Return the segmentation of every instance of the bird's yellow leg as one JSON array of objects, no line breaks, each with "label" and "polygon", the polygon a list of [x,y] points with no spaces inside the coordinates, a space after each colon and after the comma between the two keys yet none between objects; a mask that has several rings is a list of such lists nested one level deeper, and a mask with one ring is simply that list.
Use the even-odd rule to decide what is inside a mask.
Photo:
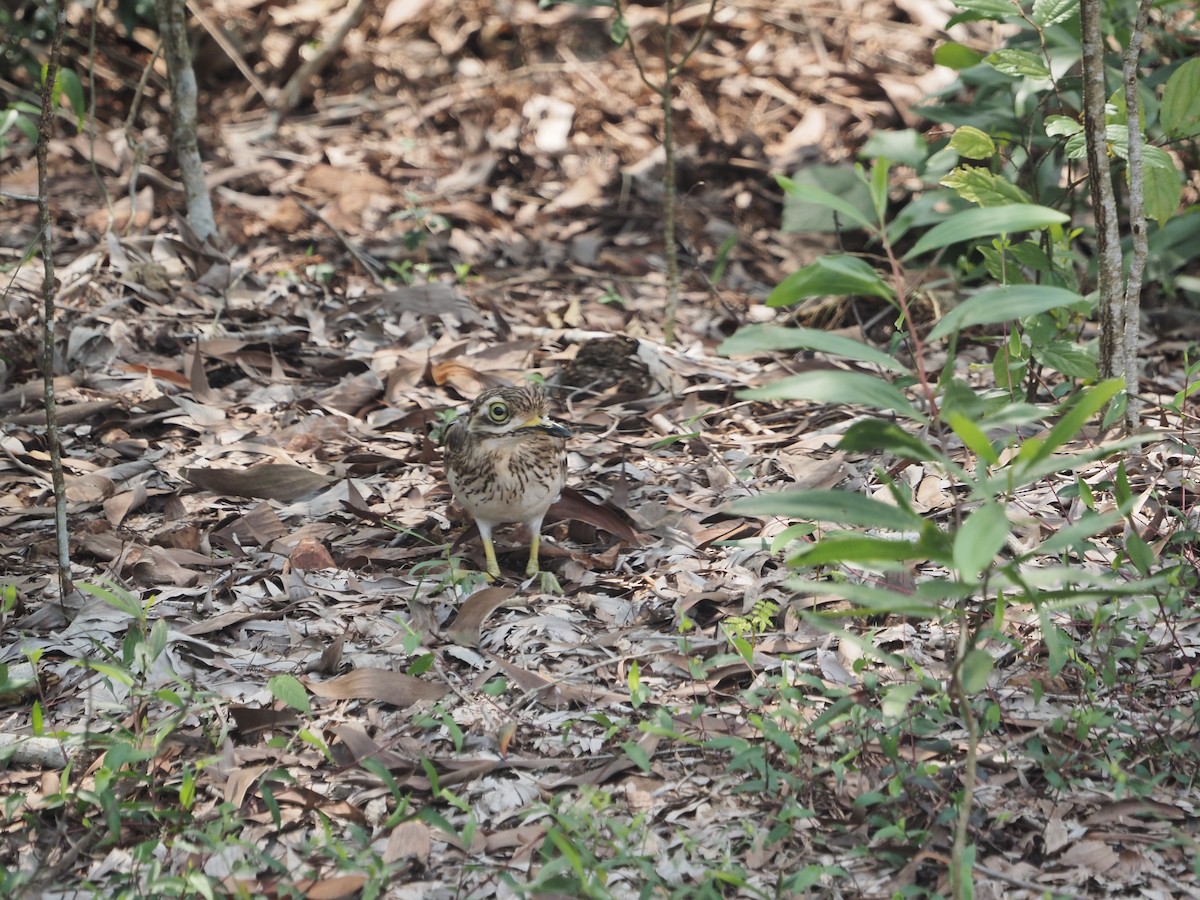
[{"label": "bird's yellow leg", "polygon": [[550,572],[542,572],[539,568],[540,529],[531,531],[530,557],[526,570],[526,576],[531,578],[535,576],[539,577],[540,590],[544,593],[559,595],[563,593],[562,589],[554,574]]},{"label": "bird's yellow leg", "polygon": [[526,575],[531,577],[539,573],[539,562],[538,558],[539,554],[540,534],[536,530],[531,533],[530,553],[528,563],[526,569]]},{"label": "bird's yellow leg", "polygon": [[488,536],[482,536],[483,543],[486,561],[486,572],[489,580],[494,580],[500,576],[500,569],[496,557],[492,539]]}]

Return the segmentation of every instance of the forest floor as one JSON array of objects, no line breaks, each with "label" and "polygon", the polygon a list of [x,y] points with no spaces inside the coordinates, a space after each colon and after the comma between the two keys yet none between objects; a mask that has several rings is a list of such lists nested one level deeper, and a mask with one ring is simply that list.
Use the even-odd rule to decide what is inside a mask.
[{"label": "forest floor", "polygon": [[[728,512],[731,501],[788,488],[846,488],[879,496],[887,470],[910,486],[915,507],[943,526],[962,510],[955,489],[937,469],[837,449],[855,408],[743,400],[738,391],[831,362],[792,353],[724,357],[719,345],[742,325],[794,319],[762,302],[774,285],[839,239],[781,231],[782,197],[771,176],[819,163],[849,166],[880,131],[929,128],[915,107],[954,76],[930,62],[952,8],[940,0],[722,2],[680,79],[675,106],[679,172],[678,253],[683,279],[675,343],[665,341],[662,111],[629,52],[611,42],[612,9],[518,0],[211,1],[195,23],[202,142],[221,238],[205,245],[189,233],[168,147],[162,72],[137,89],[157,36],[100,20],[94,134],[64,120],[50,149],[57,277],[59,399],[74,581],[108,587],[59,597],[40,379],[40,260],[16,265],[37,232],[33,204],[0,205],[0,250],[7,264],[0,316],[6,379],[0,398],[0,582],[11,587],[0,662],[36,661],[35,685],[3,694],[0,734],[53,733],[76,760],[66,771],[14,761],[1,774],[0,858],[15,886],[49,895],[202,892],[203,877],[229,894],[424,897],[514,895],[535,885],[543,896],[914,896],[944,892],[966,762],[967,729],[946,698],[960,617],[877,616],[815,623],[811,613],[845,607],[798,589],[775,540],[793,520]],[[1095,605],[1047,609],[1015,603],[1003,612],[971,818],[977,896],[1199,896],[1196,677],[1200,622],[1191,597],[1179,613],[1131,600],[1119,623],[1101,620]],[[562,591],[521,580],[528,536],[501,535],[501,580],[481,580],[482,550],[445,486],[438,436],[481,388],[535,377],[551,387],[556,417],[571,426],[569,492],[546,527],[541,557]],[[1189,424],[1162,416],[1150,424],[1173,433],[1126,460],[1145,539],[1163,553],[1194,480]],[[1044,537],[1080,516],[1080,479],[1104,496],[1115,470],[1103,461],[1012,498],[1019,539]],[[885,343],[895,314],[879,301],[806,304],[802,321]],[[648,77],[661,77],[663,6],[626,8]],[[1175,344],[1162,340],[1151,355],[1146,396],[1163,399],[1184,388]],[[36,193],[33,149],[15,142],[1,166],[0,190]],[[1116,532],[1097,536],[1082,566],[1132,573]],[[698,31],[708,6],[689,2],[675,16],[680,47]],[[1072,666],[1051,670],[1045,628],[1072,640]],[[67,56],[86,83],[87,20],[80,14]],[[989,51],[999,39],[976,25],[960,39]],[[293,79],[320,48],[333,50],[323,70]],[[960,366],[987,362],[986,348],[962,347]]]}]

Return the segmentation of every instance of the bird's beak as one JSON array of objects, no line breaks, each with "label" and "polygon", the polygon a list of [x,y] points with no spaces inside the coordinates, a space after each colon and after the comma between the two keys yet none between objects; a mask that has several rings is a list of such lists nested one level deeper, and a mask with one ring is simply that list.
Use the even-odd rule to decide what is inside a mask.
[{"label": "bird's beak", "polygon": [[572,437],[572,432],[566,427],[548,418],[538,417],[534,417],[522,424],[521,429],[539,431],[552,436],[565,439]]}]

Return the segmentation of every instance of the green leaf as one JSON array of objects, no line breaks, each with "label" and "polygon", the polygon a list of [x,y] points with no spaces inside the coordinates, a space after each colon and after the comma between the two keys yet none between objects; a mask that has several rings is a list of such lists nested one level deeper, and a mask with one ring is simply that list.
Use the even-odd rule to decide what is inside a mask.
[{"label": "green leaf", "polygon": [[928,444],[895,424],[877,419],[868,419],[852,424],[837,445],[837,449],[844,452],[870,452],[885,451],[903,458],[919,461],[941,460],[943,456]]},{"label": "green leaf", "polygon": [[642,771],[648,773],[651,771],[651,762],[645,748],[635,741],[624,741],[620,745],[627,757]]},{"label": "green leaf", "polygon": [[983,59],[983,55],[972,49],[956,42],[949,41],[942,44],[935,49],[933,56],[934,63],[958,71],[969,68],[980,63]]},{"label": "green leaf", "polygon": [[992,671],[994,662],[992,656],[985,651],[978,649],[971,649],[962,661],[960,673],[960,682],[964,691],[969,695],[977,694],[985,688]]},{"label": "green leaf", "polygon": [[1182,198],[1182,185],[1180,176],[1170,155],[1160,148],[1146,145],[1143,149],[1144,155],[1143,178],[1144,200],[1144,210],[1146,217],[1157,221],[1161,226],[1178,211]]},{"label": "green leaf", "polygon": [[1041,461],[1013,471],[1002,470],[995,478],[989,480],[989,486],[998,492],[1033,483],[1051,474],[1067,471],[1078,471],[1096,461],[1107,458],[1126,449],[1132,448],[1161,438],[1156,433],[1148,432],[1113,441],[1084,451],[1049,456]]},{"label": "green leaf", "polygon": [[34,121],[26,115],[17,115],[15,122],[16,127],[22,132],[31,143],[36,144],[39,138],[37,126]]},{"label": "green leaf", "polygon": [[954,0],[956,6],[965,11],[976,14],[979,18],[985,18],[999,21],[1005,18],[1019,14],[1020,10],[1017,4],[1009,0]]},{"label": "green leaf", "polygon": [[[837,227],[846,228],[854,226],[867,229],[872,228],[870,195],[867,187],[851,168],[826,166],[807,168],[790,178],[778,174],[775,179],[786,194],[782,229],[787,232],[834,232]],[[816,185],[812,180],[820,178],[826,184],[839,184],[845,196],[835,194]],[[831,213],[837,213],[837,223]]]},{"label": "green leaf", "polygon": [[888,199],[888,186],[890,166],[889,160],[885,158],[878,158],[871,170],[867,180],[873,205],[878,222],[884,222],[886,218]]},{"label": "green leaf", "polygon": [[787,327],[770,324],[758,324],[742,328],[720,345],[717,352],[725,356],[750,355],[771,351],[807,349],[824,353],[829,355],[873,364],[890,371],[908,373],[908,369],[889,354],[854,339],[820,330],[798,327]]},{"label": "green leaf", "polygon": [[1066,223],[1070,219],[1065,213],[1042,206],[1023,204],[992,208],[968,209],[953,215],[927,232],[905,256],[906,259],[959,242],[972,240],[981,237],[1039,229]]},{"label": "green leaf", "polygon": [[1092,381],[1097,377],[1097,364],[1094,351],[1087,346],[1063,340],[1055,340],[1033,348],[1033,353],[1038,360],[1066,377],[1079,380]]},{"label": "green leaf", "polygon": [[1034,0],[1030,19],[1039,27],[1046,28],[1065,21],[1078,13],[1080,0]]},{"label": "green leaf", "polygon": [[915,681],[890,686],[883,693],[880,700],[880,710],[884,718],[892,722],[906,718],[912,700],[920,690],[920,683]]},{"label": "green leaf", "polygon": [[308,715],[311,710],[307,691],[301,682],[293,676],[285,674],[271,677],[268,681],[268,689],[273,697],[286,705]]},{"label": "green leaf", "polygon": [[786,378],[762,387],[738,391],[739,398],[767,400],[807,400],[829,403],[851,403],[881,410],[891,410],[913,420],[924,422],[925,418],[899,389],[878,377],[856,372],[837,370],[817,370]]},{"label": "green leaf", "polygon": [[946,175],[939,184],[951,188],[962,198],[985,207],[996,207],[1017,204],[1031,204],[1032,200],[1023,190],[1007,181],[1004,177],[982,167],[964,165],[956,168]]},{"label": "green leaf", "polygon": [[1048,659],[1048,673],[1052,679],[1058,677],[1068,660],[1068,651],[1070,644],[1070,639],[1054,622],[1046,605],[1039,603],[1036,607],[1038,614],[1042,639],[1046,647]]},{"label": "green leaf", "polygon": [[1075,438],[1091,418],[1123,388],[1123,378],[1113,378],[1082,390],[1077,399],[1044,437],[1027,439],[1022,445],[1015,460],[1016,468],[1028,470],[1038,463],[1047,460],[1056,450]]},{"label": "green leaf", "polygon": [[739,514],[779,516],[903,532],[920,531],[926,522],[919,516],[893,505],[854,492],[835,490],[800,490],[766,494],[740,499],[729,506],[730,511]]},{"label": "green leaf", "polygon": [[1088,511],[1074,524],[1061,526],[1045,541],[1034,550],[1032,555],[1056,555],[1064,551],[1076,549],[1088,538],[1116,527],[1122,520],[1121,513],[1116,509],[1103,514]]},{"label": "green leaf", "polygon": [[1076,119],[1061,115],[1051,115],[1046,117],[1044,124],[1046,134],[1051,137],[1062,136],[1072,136],[1083,132],[1083,125]]},{"label": "green leaf", "polygon": [[628,23],[623,15],[618,14],[613,20],[609,30],[610,38],[617,46],[622,46],[628,37],[629,29]]},{"label": "green leaf", "polygon": [[949,146],[965,158],[980,160],[988,158],[995,154],[996,150],[995,144],[989,134],[969,124],[956,129],[949,142]]},{"label": "green leaf", "polygon": [[936,461],[944,467],[951,477],[961,482],[969,481],[969,475],[959,464],[931,445],[906,431],[895,423],[873,418],[859,421],[850,426],[836,447],[843,452],[860,452],[875,453],[882,451],[907,459],[918,461]]},{"label": "green leaf", "polygon": [[830,256],[820,258],[785,278],[767,297],[767,305],[775,307],[791,305],[807,297],[820,296],[875,296],[890,301],[893,296],[892,291],[869,264],[859,258],[847,256]]},{"label": "green leaf", "polygon": [[997,555],[1007,541],[1011,528],[1002,505],[993,501],[984,504],[970,514],[955,534],[953,548],[954,563],[961,580],[966,583],[977,582],[982,572],[993,565]]},{"label": "green leaf", "polygon": [[[1107,148],[1112,154],[1121,159],[1126,159],[1128,155],[1128,142],[1129,134],[1127,124],[1108,124],[1105,131],[1105,139]],[[1064,151],[1067,158],[1079,160],[1085,159],[1087,155],[1086,135],[1081,131],[1068,138],[1064,146]]]},{"label": "green leaf", "polygon": [[78,76],[72,69],[63,68],[58,71],[56,78],[57,86],[67,97],[73,112],[75,113],[77,130],[82,130],[87,110],[85,97],[82,85]]},{"label": "green leaf", "polygon": [[119,666],[95,660],[88,660],[86,664],[88,667],[120,684],[127,686],[133,686],[133,676],[126,668]]},{"label": "green leaf", "polygon": [[134,619],[140,622],[145,616],[145,610],[139,598],[123,587],[116,585],[104,586],[83,582],[76,585],[80,590],[97,598]]},{"label": "green leaf", "polygon": [[1200,132],[1200,58],[1192,58],[1182,64],[1172,73],[1165,86],[1159,114],[1160,122],[1167,135],[1174,138],[1185,138]]},{"label": "green leaf", "polygon": [[872,537],[856,533],[827,535],[819,541],[804,547],[788,558],[788,565],[793,568],[810,567],[834,564],[872,564],[884,562],[898,562],[924,558],[917,541],[903,540],[891,540],[879,537]]},{"label": "green leaf", "polygon": [[815,532],[815,526],[810,523],[798,523],[787,527],[772,539],[770,547],[770,553],[779,553],[791,544]]},{"label": "green leaf", "polygon": [[11,107],[0,111],[0,137],[10,130],[20,115],[19,111]]},{"label": "green leaf", "polygon": [[1118,466],[1113,491],[1119,509],[1124,516],[1130,513],[1133,501],[1133,494],[1123,460]]},{"label": "green leaf", "polygon": [[995,51],[987,56],[984,61],[1003,74],[1019,77],[1030,77],[1040,79],[1050,78],[1050,71],[1043,58],[1031,52],[1006,48]]},{"label": "green leaf", "polygon": [[979,292],[947,313],[929,333],[927,340],[936,340],[971,326],[1009,321],[1023,318],[1081,302],[1084,298],[1076,292],[1062,288],[1038,285],[1011,285],[986,289]]},{"label": "green leaf", "polygon": [[919,169],[930,155],[930,148],[919,132],[914,129],[904,129],[897,131],[880,130],[874,133],[863,144],[859,152],[859,158],[875,160],[886,160]]},{"label": "green leaf", "polygon": [[166,620],[160,618],[155,620],[147,639],[147,653],[151,661],[158,659],[166,648],[168,637],[168,630]]},{"label": "green leaf", "polygon": [[731,634],[727,632],[726,636],[733,648],[738,654],[745,661],[747,665],[753,665],[753,647],[745,638],[736,634]]},{"label": "green leaf", "polygon": [[787,582],[788,587],[796,590],[821,596],[834,596],[843,598],[862,610],[874,614],[890,613],[934,619],[942,613],[935,599],[925,592],[928,582],[919,584],[913,594],[905,594],[891,589],[876,587],[863,583],[843,582],[839,583],[815,582],[804,578]]},{"label": "green leaf", "polygon": [[1144,540],[1136,532],[1131,530],[1125,538],[1125,549],[1130,561],[1142,576],[1150,575],[1156,561],[1154,552]]},{"label": "green leaf", "polygon": [[1000,459],[990,440],[974,420],[958,412],[952,412],[947,414],[946,420],[951,429],[963,442],[966,447],[981,461],[990,466],[996,466],[1000,464]]}]

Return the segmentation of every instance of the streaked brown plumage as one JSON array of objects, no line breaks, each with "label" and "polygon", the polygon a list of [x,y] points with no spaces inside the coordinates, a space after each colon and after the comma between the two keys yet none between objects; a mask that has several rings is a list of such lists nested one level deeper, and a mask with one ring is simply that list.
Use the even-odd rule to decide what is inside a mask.
[{"label": "streaked brown plumage", "polygon": [[477,396],[466,416],[455,421],[447,431],[445,443],[445,469],[452,492],[476,522],[483,542],[489,578],[495,579],[500,573],[492,540],[493,527],[506,523],[526,524],[532,536],[526,575],[537,575],[540,529],[547,510],[561,493],[566,473],[565,439],[571,436],[570,430],[548,418],[548,397],[539,385],[491,388]]}]

